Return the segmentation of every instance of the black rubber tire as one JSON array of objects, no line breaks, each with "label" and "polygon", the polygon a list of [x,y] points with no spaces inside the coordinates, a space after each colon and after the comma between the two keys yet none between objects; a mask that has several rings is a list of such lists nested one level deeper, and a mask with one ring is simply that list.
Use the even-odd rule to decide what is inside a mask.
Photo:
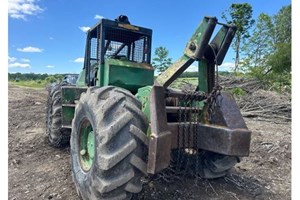
[{"label": "black rubber tire", "polygon": [[202,153],[201,166],[201,173],[200,175],[204,178],[212,179],[215,178],[219,178],[225,176],[229,171],[232,168],[239,162],[239,157],[233,156],[229,156],[216,153],[207,151],[206,151]]},{"label": "black rubber tire", "polygon": [[61,92],[61,84],[57,84],[52,86],[52,87],[48,89],[47,111],[46,114],[46,132],[48,136],[48,140],[50,145],[57,148],[61,148],[65,147],[69,145],[71,130],[62,128],[62,118],[61,113],[62,113]]},{"label": "black rubber tire", "polygon": [[[82,93],[79,101],[75,109],[75,115],[72,124],[71,143],[71,162],[72,174],[76,187],[78,195],[84,200],[93,199],[130,199],[134,193],[139,193],[142,189],[142,183],[139,179],[146,173],[146,158],[148,151],[148,139],[145,133],[148,126],[147,119],[141,111],[141,103],[129,91],[116,87],[109,86],[98,88],[89,88],[86,93]],[[88,120],[93,129],[95,140],[95,149],[93,163],[88,171],[83,170],[80,163],[80,127],[82,122]]]},{"label": "black rubber tire", "polygon": [[[177,150],[175,150],[172,154],[173,161],[177,166],[178,162],[178,158],[180,163],[179,162],[180,167],[179,170],[184,170],[189,169],[191,174],[197,174],[203,178],[210,179],[219,178],[225,176],[229,171],[232,168],[240,161],[239,157],[233,156],[229,156],[216,153],[208,151],[201,151],[196,155],[189,155],[188,153]],[[178,155],[179,153],[180,151],[180,155]],[[188,165],[187,167],[185,166]]]}]

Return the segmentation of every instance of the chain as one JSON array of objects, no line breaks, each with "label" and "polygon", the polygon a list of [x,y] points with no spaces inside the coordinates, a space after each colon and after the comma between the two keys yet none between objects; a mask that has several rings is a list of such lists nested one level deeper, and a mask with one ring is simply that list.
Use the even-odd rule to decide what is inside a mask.
[{"label": "chain", "polygon": [[[187,94],[188,98],[186,107],[185,124],[186,129],[185,130],[187,134],[187,138],[186,145],[184,148],[184,153],[187,153],[187,159],[186,161],[184,174],[188,174],[187,173],[189,170],[191,160],[192,152],[194,147],[192,143],[193,141],[190,134],[193,130],[192,131],[193,115],[193,108],[195,96],[194,94],[190,92]],[[188,125],[188,130],[187,127],[187,123]]]},{"label": "chain", "polygon": [[222,88],[219,83],[219,74],[218,70],[217,55],[214,48],[210,45],[209,45],[211,48],[214,55],[215,73],[215,85],[213,89],[208,96],[206,103],[208,107],[207,113],[208,115],[208,120],[211,124],[212,120],[212,116],[215,109],[217,105],[217,98],[221,93]]},{"label": "chain", "polygon": [[[198,153],[199,155],[198,148],[198,139],[197,135],[198,131],[198,126],[196,126],[198,125],[194,126],[194,148],[196,149],[196,153],[195,157],[196,161],[196,172],[195,176],[196,174],[195,184],[198,185],[199,175],[199,158]],[[195,120],[197,124],[199,124],[201,119],[200,118],[200,110],[198,106],[196,106],[196,118]]]},{"label": "chain", "polygon": [[218,105],[217,98],[221,93],[221,91],[222,87],[220,86],[215,86],[212,91],[209,95],[205,103],[206,103],[207,107],[207,118],[210,124],[211,122],[212,124],[212,117],[214,113],[215,109]]},{"label": "chain", "polygon": [[[178,116],[179,123],[177,139],[178,149],[177,154],[177,169],[182,170],[182,164],[185,163],[184,170],[185,175],[189,169],[190,165],[190,159],[194,159],[196,171],[193,175],[199,176],[199,168],[201,164],[199,160],[201,160],[201,156],[202,152],[197,150],[198,144],[198,140],[197,135],[198,129],[198,125],[202,119],[201,117],[201,110],[198,103],[204,100],[206,111],[204,110],[202,111],[206,112],[208,123],[212,123],[214,114],[216,108],[219,104],[218,97],[221,93],[222,88],[219,83],[218,69],[216,58],[215,60],[215,85],[212,90],[209,94],[202,94],[197,91],[187,91],[185,95],[179,99],[179,112],[178,110],[179,118]],[[214,51],[215,58],[217,57]]]},{"label": "chain", "polygon": [[195,159],[197,151],[197,125],[200,121],[200,113],[199,102],[203,101],[203,100],[207,99],[207,94],[193,91],[187,91],[184,96],[182,96],[179,100],[178,122],[179,122],[178,128],[177,143],[178,147],[177,154],[177,160],[173,163],[176,163],[176,171],[181,174],[185,175],[194,170],[189,169],[191,168],[191,164]]},{"label": "chain", "polygon": [[178,113],[179,115],[178,119],[179,123],[177,137],[177,144],[178,148],[177,153],[177,160],[175,161],[176,165],[176,171],[179,171],[181,162],[180,163],[181,158],[180,158],[181,156],[180,151],[182,144],[181,146],[182,139],[181,141],[182,125],[182,114],[181,103],[182,99],[180,97],[179,102],[179,109]]}]

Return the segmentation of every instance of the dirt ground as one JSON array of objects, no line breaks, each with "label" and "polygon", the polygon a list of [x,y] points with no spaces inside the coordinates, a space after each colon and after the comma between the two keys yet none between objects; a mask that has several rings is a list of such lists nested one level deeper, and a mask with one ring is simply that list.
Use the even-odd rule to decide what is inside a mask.
[{"label": "dirt ground", "polygon": [[[196,180],[187,176],[181,177],[176,181],[168,182],[161,176],[156,176],[149,179],[145,182],[144,190],[138,195],[137,199],[176,199],[180,200],[201,199],[225,200],[230,199],[268,199],[272,200],[291,199],[291,122],[276,123],[261,121],[256,118],[245,118],[248,128],[252,131],[251,152],[249,157],[243,158],[241,162],[236,165],[226,177],[214,180],[204,180],[200,179]],[[43,90],[24,88],[9,85],[9,123],[8,142],[9,153],[8,168],[9,188],[8,195],[10,200],[22,200],[59,199],[74,200],[79,199],[76,192],[71,176],[70,163],[70,155],[69,148],[65,149],[56,149],[49,146],[45,132],[45,124],[46,102],[47,92]]]}]

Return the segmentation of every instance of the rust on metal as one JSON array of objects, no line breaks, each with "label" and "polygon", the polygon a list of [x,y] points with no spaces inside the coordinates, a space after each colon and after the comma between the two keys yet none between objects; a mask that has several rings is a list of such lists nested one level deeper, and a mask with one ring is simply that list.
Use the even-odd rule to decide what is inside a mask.
[{"label": "rust on metal", "polygon": [[168,167],[170,162],[171,142],[171,133],[168,126],[167,121],[165,102],[165,89],[161,86],[153,86],[150,95],[150,103],[151,101],[150,107],[151,117],[150,115],[151,121],[151,132],[149,144],[149,149],[147,169],[148,173],[154,174]]},{"label": "rust on metal", "polygon": [[[204,124],[190,123],[186,124],[178,123],[169,123],[168,126],[172,133],[172,144],[171,146],[173,150],[181,147],[177,145],[179,144],[186,147],[193,147],[194,141],[190,141],[193,139],[194,132],[196,129],[197,139],[197,149],[201,149],[218,153],[226,155],[239,156],[249,156],[249,150],[250,146],[251,132],[247,129],[231,129],[227,127],[210,124]],[[189,130],[185,136],[180,136],[179,139],[183,141],[178,142],[178,137],[176,133],[180,133],[180,129],[182,129],[185,128]],[[185,144],[182,142],[185,141]]]},{"label": "rust on metal", "polygon": [[[167,106],[166,108],[166,112],[169,113],[178,113],[180,109],[182,109],[181,107]],[[184,112],[188,112],[193,113],[201,111],[199,112],[203,111],[200,109],[196,110],[192,108],[188,107],[187,107],[183,110],[181,111]]]},{"label": "rust on metal", "polygon": [[224,92],[221,92],[221,94],[217,96],[216,102],[217,100],[217,105],[214,110],[214,112],[211,118],[211,123],[227,127],[231,129],[247,129],[247,127],[240,112],[240,110],[232,95],[228,93]]},{"label": "rust on metal", "polygon": [[[228,93],[224,92],[220,92],[220,94],[216,95],[213,110],[206,105],[203,109],[195,107],[187,107],[181,108],[181,113],[188,112],[185,116],[191,116],[197,111],[202,113],[202,119],[199,121],[191,121],[193,117],[190,117],[182,123],[181,121],[168,123],[169,128],[172,133],[172,149],[181,148],[185,147],[190,148],[196,147],[196,148],[215,152],[226,155],[243,156],[248,156],[250,147],[251,133],[248,129],[245,123],[238,107],[233,97]],[[175,112],[178,107],[171,108],[167,107],[167,111]]]}]

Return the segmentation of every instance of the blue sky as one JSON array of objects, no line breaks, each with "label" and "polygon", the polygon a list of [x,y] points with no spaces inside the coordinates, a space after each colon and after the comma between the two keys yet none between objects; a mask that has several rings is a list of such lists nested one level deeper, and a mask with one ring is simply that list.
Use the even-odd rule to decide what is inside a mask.
[{"label": "blue sky", "polygon": [[[251,4],[253,8],[253,17],[255,18],[262,12],[272,15],[278,12],[281,7],[291,4],[291,0],[267,0],[263,1],[253,0],[241,1],[223,0],[174,1],[169,0],[161,1],[156,0],[148,1],[143,1],[133,0],[128,2],[112,0],[111,1],[95,0],[54,0],[8,0],[8,72],[35,73],[79,73],[82,68],[86,35],[84,31],[89,27],[93,26],[100,18],[115,19],[119,14],[127,15],[132,24],[153,29],[153,37],[152,48],[163,46],[169,50],[169,55],[174,61],[181,56],[186,43],[204,16],[215,16],[221,21],[221,13],[227,9],[233,3],[241,3],[246,2]],[[234,54],[230,50],[224,61],[224,66],[232,66]]]}]

